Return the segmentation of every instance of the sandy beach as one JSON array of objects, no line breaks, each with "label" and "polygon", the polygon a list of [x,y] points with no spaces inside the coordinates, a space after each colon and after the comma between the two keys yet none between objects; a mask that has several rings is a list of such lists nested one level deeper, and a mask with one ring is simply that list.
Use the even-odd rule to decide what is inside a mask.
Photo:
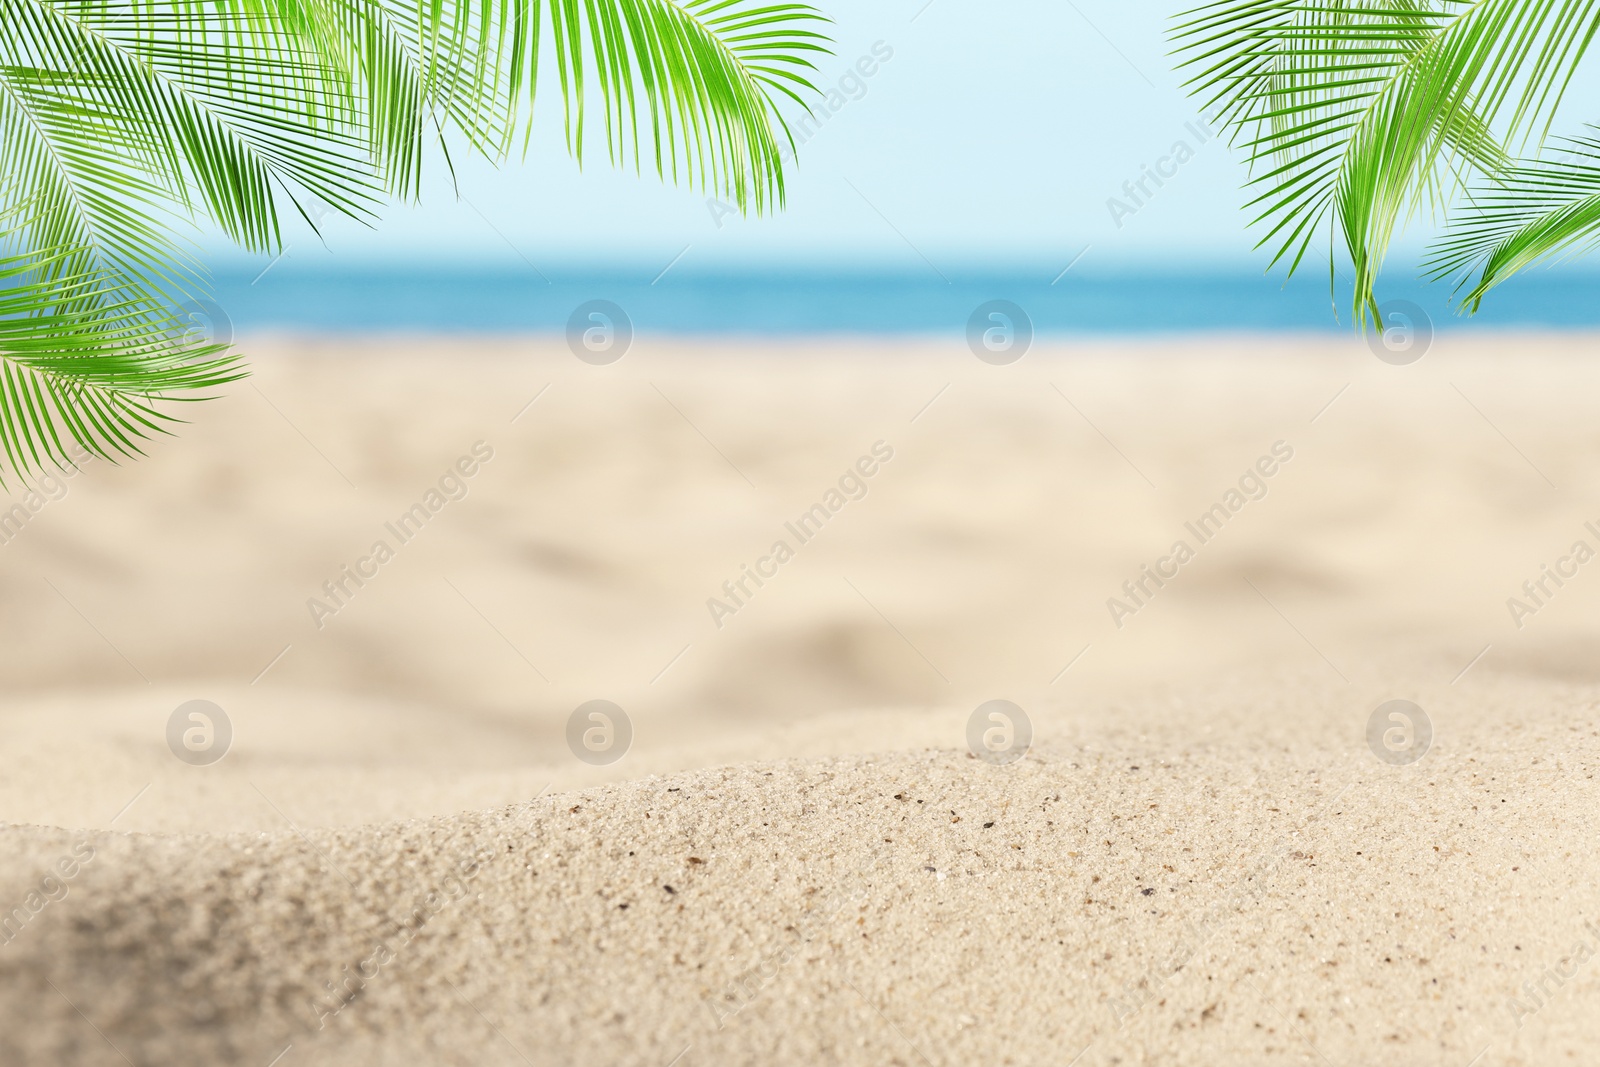
[{"label": "sandy beach", "polygon": [[[1600,367],[1591,335],[1441,334],[1420,363],[1391,367],[1350,336],[1320,335],[1044,344],[1010,367],[983,364],[957,340],[638,341],[620,363],[580,363],[559,338],[245,338],[254,373],[133,464],[91,463],[30,495],[11,485],[0,524],[5,640],[0,711],[0,1062],[20,1064],[1014,1064],[1262,1063],[1579,1064],[1600,1038],[1600,859],[1595,842],[1600,575]],[[1014,763],[975,758],[967,741],[975,707],[999,699],[1024,709],[1033,743]],[[573,709],[597,699],[625,709],[632,741],[614,762],[584,762],[568,744]],[[224,709],[229,740],[215,763],[184,762],[168,739],[173,710],[193,699]],[[1429,740],[1401,757],[1372,739],[1398,727]],[[1426,720],[1375,719],[1395,699],[1413,702]]]}]

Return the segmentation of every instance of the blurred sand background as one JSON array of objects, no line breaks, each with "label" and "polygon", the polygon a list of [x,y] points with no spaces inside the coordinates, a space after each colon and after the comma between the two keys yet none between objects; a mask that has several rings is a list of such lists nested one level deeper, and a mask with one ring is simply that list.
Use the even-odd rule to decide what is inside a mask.
[{"label": "blurred sand background", "polygon": [[[1040,344],[1018,364],[996,368],[945,341],[666,342],[641,337],[618,364],[587,366],[556,340],[248,339],[254,373],[136,464],[92,463],[0,545],[4,597],[0,905],[10,907],[85,832],[98,858],[0,954],[7,1063],[140,1063],[298,1063],[1039,1063],[1236,1062],[1558,1063],[1599,1041],[1600,961],[1564,968],[1600,907],[1593,837],[1599,562],[1588,563],[1518,629],[1506,602],[1600,523],[1600,365],[1593,337],[1444,334],[1418,364],[1391,367],[1347,336]],[[387,974],[320,1031],[307,1026],[305,1004],[366,949],[363,931],[437,884],[449,856],[496,856]],[[706,605],[881,440],[894,458],[720,628]],[[306,605],[479,442],[494,456],[320,629]],[[1106,605],[1281,442],[1294,454],[1141,611],[1116,626]],[[968,713],[1001,697],[1033,717],[1035,752],[1007,769],[965,758]],[[1417,701],[1432,717],[1435,748],[1415,766],[1391,767],[1366,750],[1367,716],[1392,697]],[[590,768],[566,749],[567,715],[595,697],[627,709],[635,740],[620,763]],[[194,697],[226,709],[235,738],[221,763],[188,767],[166,749],[167,716]],[[1221,906],[1180,981],[1150,975],[1207,908]],[[761,971],[748,1007],[729,1013],[728,987]],[[1507,1005],[1550,968],[1537,1012]],[[815,905],[843,885],[863,914]]]}]

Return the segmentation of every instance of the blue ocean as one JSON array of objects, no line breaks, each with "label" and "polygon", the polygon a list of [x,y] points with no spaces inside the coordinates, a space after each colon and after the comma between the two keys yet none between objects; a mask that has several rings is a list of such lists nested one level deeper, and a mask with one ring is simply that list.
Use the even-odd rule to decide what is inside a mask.
[{"label": "blue ocean", "polygon": [[[576,308],[590,300],[608,300],[623,309],[637,331],[699,335],[940,334],[964,330],[976,307],[1000,299],[1020,307],[1041,335],[1146,335],[1163,333],[1348,330],[1348,296],[1330,293],[1326,274],[1284,279],[1239,269],[1052,276],[1050,269],[1018,269],[942,277],[931,272],[762,270],[702,272],[678,269],[654,278],[648,269],[461,269],[309,268],[287,261],[262,273],[230,270],[215,277],[216,301],[236,331],[504,333],[562,331]],[[1494,289],[1478,315],[1461,316],[1448,286],[1388,278],[1379,297],[1420,306],[1435,330],[1544,328],[1578,330],[1600,327],[1600,271],[1568,269],[1533,272]]]}]

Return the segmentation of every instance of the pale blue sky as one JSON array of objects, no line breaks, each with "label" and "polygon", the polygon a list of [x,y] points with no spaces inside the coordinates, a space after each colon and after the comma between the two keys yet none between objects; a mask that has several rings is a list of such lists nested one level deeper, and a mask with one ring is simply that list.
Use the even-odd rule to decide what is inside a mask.
[{"label": "pale blue sky", "polygon": [[[790,174],[790,205],[777,217],[715,219],[703,194],[609,168],[596,152],[581,173],[558,139],[556,96],[545,97],[543,130],[526,160],[498,171],[479,161],[460,167],[464,202],[456,200],[439,167],[420,207],[392,207],[375,233],[349,223],[332,224],[327,240],[337,261],[517,263],[627,262],[712,269],[746,263],[847,267],[959,270],[994,263],[1066,264],[1087,247],[1083,268],[1190,266],[1202,261],[1262,265],[1240,212],[1242,167],[1218,139],[1202,145],[1184,125],[1199,118],[1166,54],[1165,23],[1184,0],[818,0],[834,23],[837,55],[821,61],[823,84],[834,84],[880,41],[894,54],[803,148]],[[1106,202],[1183,139],[1196,152],[1138,213],[1115,225]],[[290,235],[297,264],[333,263],[308,233]]]}]

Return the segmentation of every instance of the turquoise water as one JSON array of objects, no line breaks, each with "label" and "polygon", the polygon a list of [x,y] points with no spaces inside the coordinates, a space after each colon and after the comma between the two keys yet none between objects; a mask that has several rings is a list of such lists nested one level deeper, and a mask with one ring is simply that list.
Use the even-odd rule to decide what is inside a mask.
[{"label": "turquoise water", "polygon": [[[493,333],[564,330],[575,309],[588,300],[607,299],[623,309],[635,331],[688,334],[773,335],[820,334],[960,334],[979,304],[1001,298],[1022,307],[1036,333],[1046,335],[1131,335],[1207,331],[1338,330],[1349,327],[1342,296],[1336,317],[1325,276],[1291,281],[1238,271],[1153,272],[1090,276],[1070,273],[1053,283],[1049,271],[1011,270],[942,278],[932,273],[762,271],[707,273],[674,270],[654,282],[648,271],[512,270],[304,269],[285,262],[259,276],[233,272],[216,278],[217,303],[235,330],[398,331]],[[1385,283],[1380,296],[1420,305],[1437,330],[1534,327],[1576,329],[1600,327],[1600,272],[1566,270],[1535,273],[1500,287],[1476,317],[1460,318],[1449,302],[1449,287],[1397,280]]]}]

